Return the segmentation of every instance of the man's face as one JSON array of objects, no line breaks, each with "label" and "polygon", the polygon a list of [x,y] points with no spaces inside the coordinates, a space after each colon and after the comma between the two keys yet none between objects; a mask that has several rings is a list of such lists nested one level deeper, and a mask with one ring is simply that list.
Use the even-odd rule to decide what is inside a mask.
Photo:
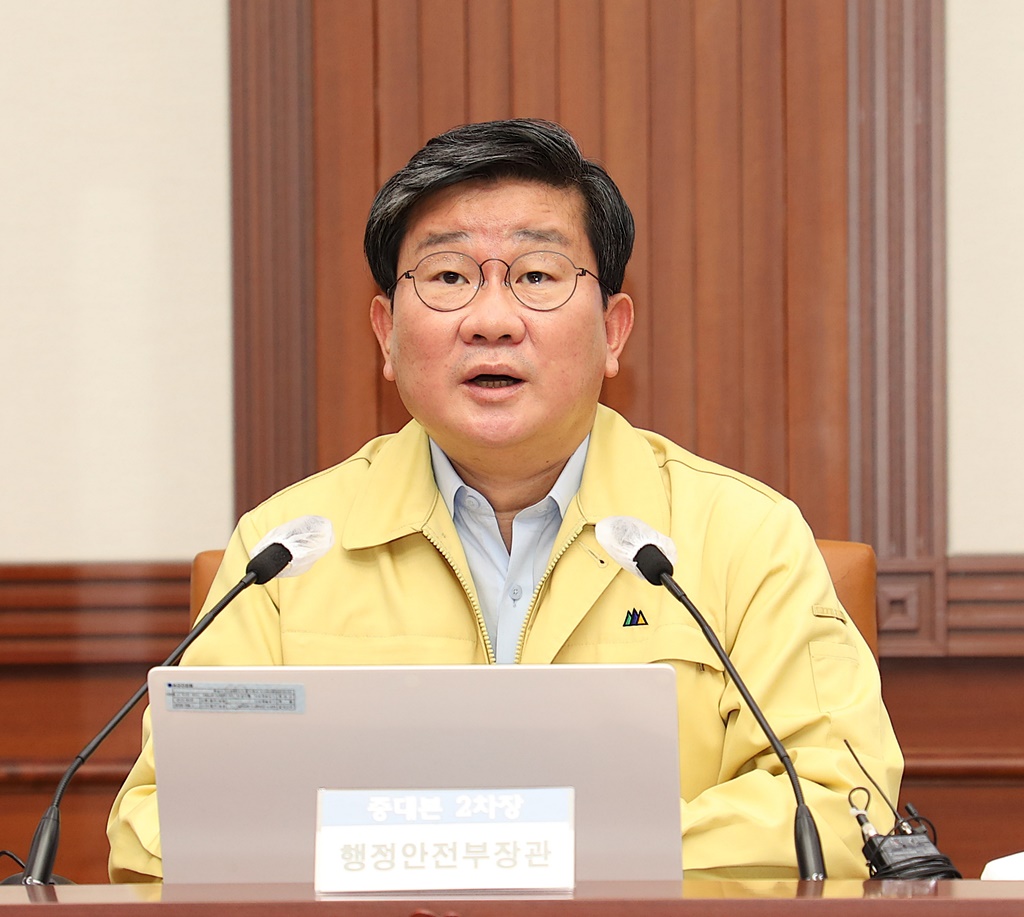
[{"label": "man's face", "polygon": [[[624,293],[613,295],[604,309],[600,286],[592,276],[579,277],[574,295],[562,306],[550,312],[533,311],[518,301],[504,284],[505,265],[493,260],[484,265],[484,285],[468,305],[454,312],[434,312],[419,299],[411,279],[399,280],[392,305],[385,296],[376,296],[371,307],[371,320],[384,357],[384,376],[397,384],[404,405],[455,462],[471,468],[475,461],[494,462],[495,450],[504,450],[510,460],[531,464],[525,473],[538,471],[537,465],[562,463],[591,428],[603,379],[618,374],[618,358],[632,327],[632,302]],[[424,256],[439,251],[458,251],[481,263],[493,257],[509,263],[522,254],[540,250],[562,252],[577,266],[597,273],[596,259],[584,229],[584,203],[579,192],[527,181],[509,180],[496,183],[465,182],[428,197],[414,212],[399,253],[398,273],[413,269]]]}]

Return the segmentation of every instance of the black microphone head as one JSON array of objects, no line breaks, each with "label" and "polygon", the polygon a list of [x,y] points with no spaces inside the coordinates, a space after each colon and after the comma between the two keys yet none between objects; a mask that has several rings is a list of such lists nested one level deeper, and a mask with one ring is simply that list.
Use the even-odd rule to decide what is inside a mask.
[{"label": "black microphone head", "polygon": [[662,550],[652,544],[646,544],[634,555],[634,562],[642,575],[648,582],[654,585],[662,585],[661,578],[662,574],[672,575],[674,567]]},{"label": "black microphone head", "polygon": [[255,583],[262,585],[279,575],[291,561],[293,557],[291,551],[278,541],[266,547],[250,560],[246,568],[246,574],[255,574]]}]

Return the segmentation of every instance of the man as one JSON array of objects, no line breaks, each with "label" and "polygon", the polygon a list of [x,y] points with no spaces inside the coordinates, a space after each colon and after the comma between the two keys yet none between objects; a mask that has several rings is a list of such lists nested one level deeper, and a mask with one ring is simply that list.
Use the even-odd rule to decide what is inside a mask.
[{"label": "man", "polygon": [[[308,574],[250,589],[189,649],[186,664],[305,664],[670,662],[676,670],[680,700],[681,803],[686,867],[760,875],[794,875],[792,790],[766,740],[695,624],[670,595],[618,569],[594,539],[594,523],[609,515],[633,515],[671,536],[679,547],[677,577],[709,620],[791,753],[817,821],[830,876],[866,876],[857,827],[845,795],[862,780],[844,738],[894,799],[903,762],[881,699],[874,658],[841,608],[811,533],[794,505],[765,486],[699,458],[657,435],[635,429],[598,402],[603,379],[613,377],[633,323],[633,302],[620,288],[633,241],[633,217],[603,168],[582,158],[572,138],[558,126],[535,120],[466,125],[432,140],[379,191],[364,236],[367,258],[382,293],[373,298],[369,315],[384,358],[384,376],[395,383],[414,420],[398,433],[373,440],[355,456],[274,496],[239,521],[211,596],[228,590],[256,542],[274,526],[304,513],[330,517],[339,542]],[[151,879],[162,875],[152,751],[147,735],[142,754],[114,805],[108,826],[113,880]],[[642,608],[647,626],[623,628],[624,611]]]}]

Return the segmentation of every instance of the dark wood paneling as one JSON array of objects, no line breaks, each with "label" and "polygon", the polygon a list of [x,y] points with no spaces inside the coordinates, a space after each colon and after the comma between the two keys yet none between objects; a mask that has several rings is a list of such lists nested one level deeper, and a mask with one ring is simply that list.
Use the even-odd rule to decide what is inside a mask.
[{"label": "dark wood paneling", "polygon": [[[114,797],[127,771],[121,771],[117,779],[104,782],[89,780],[84,767],[71,786],[61,806],[61,841],[55,864],[55,874],[72,880],[75,884],[103,884],[108,882],[106,863],[109,849],[105,834],[106,820]],[[0,819],[1,843],[23,859],[27,854],[32,837],[41,817],[51,802],[56,779],[37,788],[23,786],[9,787],[0,783],[0,802],[3,810]],[[0,859],[0,879],[19,871],[13,860]]]},{"label": "dark wood paneling", "polygon": [[467,55],[466,6],[464,0],[420,0],[420,84],[421,98],[430,102],[424,105],[421,130],[428,135],[435,135],[467,120]]},{"label": "dark wood paneling", "polygon": [[695,5],[695,60],[696,84],[693,131],[695,136],[695,213],[696,393],[696,441],[692,445],[701,454],[734,468],[743,465],[743,422],[737,422],[742,415],[743,396],[742,209],[740,61],[739,3],[699,0]]},{"label": "dark wood paneling", "polygon": [[[280,37],[252,29],[269,21],[265,5],[239,6],[235,31],[257,47],[236,51],[235,97],[258,100],[240,112],[286,143],[310,146],[302,121],[274,122],[282,92],[315,110],[310,171],[303,156],[292,157],[295,191],[257,171],[264,154],[259,131],[236,129],[240,176],[254,171],[262,181],[238,186],[254,198],[285,195],[275,213],[287,226],[272,239],[280,256],[296,259],[290,287],[312,283],[313,298],[278,300],[281,321],[264,322],[242,293],[239,302],[261,335],[240,342],[239,419],[272,414],[258,366],[271,366],[276,348],[306,347],[304,365],[314,381],[280,395],[282,400],[309,399],[299,440],[314,439],[317,466],[339,460],[375,433],[396,429],[408,418],[392,385],[384,383],[364,312],[373,292],[361,255],[362,221],[375,188],[433,133],[461,120],[519,115],[559,118],[578,136],[587,154],[603,160],[626,194],[638,222],[637,244],[625,285],[637,302],[637,324],[619,376],[606,387],[605,399],[639,425],[656,427],[710,457],[743,469],[798,497],[819,534],[844,537],[845,478],[849,448],[841,425],[846,377],[846,306],[842,293],[846,275],[842,212],[842,175],[845,78],[833,62],[844,54],[844,18],[796,0],[752,3],[716,0],[580,0],[465,3],[447,0],[312,0],[293,9]],[[297,68],[289,85],[272,94],[245,54],[269,67],[270,58]],[[237,264],[257,287],[266,271],[242,241]],[[259,461],[277,467],[281,478],[297,477],[274,452],[279,436],[267,437]],[[239,452],[240,480],[255,462]],[[840,473],[820,486],[819,465]],[[799,228],[793,231],[792,208],[800,209]]]},{"label": "dark wood paneling", "polygon": [[650,289],[653,266],[650,260],[650,241],[656,231],[650,219],[650,142],[652,113],[650,109],[650,21],[646,2],[624,1],[603,6],[602,79],[599,89],[603,104],[601,151],[602,162],[614,178],[631,207],[637,227],[633,258],[627,271],[625,289],[633,298],[637,307],[632,336],[623,356],[619,375],[605,386],[603,400],[642,427],[650,427],[652,419],[653,369],[651,346],[657,324],[657,311],[651,301]]},{"label": "dark wood paneling", "polygon": [[850,37],[854,69],[851,81],[851,287],[854,367],[850,418],[856,476],[852,483],[852,536],[873,543],[880,560],[879,614],[882,654],[942,655],[949,649],[946,616],[945,227],[943,4],[938,0],[880,3],[858,0],[850,4]]},{"label": "dark wood paneling", "polygon": [[[423,143],[423,110],[427,105],[420,82],[419,8],[415,0],[382,0],[375,5],[375,32],[368,34],[346,34],[333,36],[333,42],[326,36],[317,43],[328,53],[338,54],[338,48],[352,42],[363,43],[386,50],[378,55],[375,75],[374,120],[361,126],[364,154],[374,159],[378,186],[402,166]],[[378,432],[390,432],[399,429],[409,418],[394,386],[386,384],[378,371],[369,392],[366,380],[346,369],[342,384],[371,394],[378,406]],[[331,151],[322,147],[317,152],[318,157],[329,156]],[[334,346],[332,341],[324,341],[324,347]],[[318,393],[318,397],[329,398],[329,393]]]},{"label": "dark wood paneling", "polygon": [[[594,87],[603,85],[606,60],[603,50],[602,36],[605,26],[602,17],[603,3],[599,0],[562,0],[558,4],[559,61],[558,76],[559,120],[574,134],[587,156],[603,161],[603,101],[601,93],[594,91]],[[615,61],[608,61],[614,71],[619,69]],[[507,79],[513,79],[510,71]]]},{"label": "dark wood paneling", "polygon": [[513,117],[532,117],[556,120],[558,116],[558,77],[559,59],[558,50],[557,5],[546,0],[515,0],[509,7],[509,18],[506,31],[510,39],[510,82]]},{"label": "dark wood paneling", "polygon": [[316,470],[316,419],[313,292],[313,226],[311,64],[311,12],[310,1],[232,0],[230,7],[233,263],[234,309],[236,510],[239,514],[287,484]]},{"label": "dark wood paneling", "polygon": [[[654,0],[651,9],[651,69],[659,77],[651,80],[651,152],[650,183],[658,191],[651,196],[650,223],[660,229],[650,234],[650,301],[663,303],[651,343],[652,382],[655,393],[652,405],[652,427],[691,449],[697,442],[696,399],[698,373],[696,356],[698,352],[696,307],[696,188],[695,184],[696,138],[692,126],[695,120],[696,71],[694,5],[672,0]],[[650,306],[639,302],[638,308],[645,312]]]},{"label": "dark wood paneling", "polygon": [[[347,42],[347,36],[371,33],[375,12],[372,0],[352,0],[344,3],[316,2],[313,7],[313,103],[318,115],[314,123],[314,179],[316,191],[313,229],[315,297],[303,306],[314,308],[316,333],[311,361],[316,370],[316,467],[327,467],[344,459],[379,432],[376,391],[381,374],[377,346],[368,322],[369,303],[376,290],[362,253],[363,225],[377,185],[376,163],[366,136],[373,125],[376,50],[372,42]],[[337,54],[337,43],[346,42],[346,54]]]},{"label": "dark wood paneling", "polygon": [[[283,483],[305,473],[312,436],[316,466],[338,461],[375,433],[396,429],[408,418],[393,386],[384,382],[364,314],[373,291],[360,252],[361,222],[375,187],[446,121],[514,113],[560,117],[612,169],[638,217],[638,242],[626,285],[637,301],[638,322],[619,377],[607,386],[606,400],[636,422],[662,430],[696,450],[758,476],[796,498],[819,536],[854,537],[874,544],[880,557],[879,611],[883,653],[932,655],[947,653],[945,529],[943,15],[940,0],[823,4],[807,0],[601,3],[595,0],[466,4],[381,0],[336,4],[321,0],[308,17],[296,3],[283,29],[271,30],[267,4],[241,5],[236,26],[236,105],[236,147],[239,226],[265,227],[262,205],[285,229],[259,236],[290,269],[289,289],[305,289],[312,236],[314,296],[277,298],[262,313],[249,294],[271,275],[245,236],[238,245],[240,323],[253,333],[239,342],[239,436],[252,444],[257,427],[276,431],[238,456],[239,481],[265,465]],[[293,172],[267,172],[265,134],[303,147],[305,123],[292,115],[276,124],[283,93],[301,107],[311,55],[316,110],[311,193],[301,154],[282,160]],[[443,60],[431,52],[449,20],[455,36],[492,34],[494,57],[460,40]],[[532,20],[556,52],[525,68],[526,23]],[[264,70],[270,58],[297,71],[283,90],[271,90]],[[271,391],[263,386],[291,361],[314,375],[293,374]],[[983,638],[961,629],[954,652],[974,652]],[[299,463],[276,452],[281,441],[306,443]],[[277,408],[288,404],[297,433],[276,424]],[[307,55],[301,31],[316,20]]]},{"label": "dark wood paneling", "polygon": [[[605,399],[633,420],[762,479],[796,498],[819,536],[856,537],[874,544],[880,556],[879,612],[883,655],[994,652],[990,623],[947,625],[945,486],[943,10],[940,0],[822,4],[807,0],[666,0],[450,3],[407,0],[313,1],[311,18],[296,4],[279,36],[266,4],[238,11],[235,98],[247,101],[235,125],[239,175],[259,178],[240,185],[239,222],[263,227],[265,210],[292,227],[262,235],[263,250],[292,265],[285,285],[303,290],[305,237],[312,236],[314,296],[275,299],[269,317],[246,298],[272,275],[243,236],[238,245],[239,303],[254,334],[239,343],[239,421],[250,441],[288,403],[302,430],[260,438],[258,457],[239,450],[239,480],[265,464],[282,482],[300,476],[277,443],[314,440],[317,467],[340,460],[376,433],[395,429],[408,419],[393,386],[383,381],[365,310],[374,291],[361,254],[362,221],[375,188],[435,130],[457,120],[524,114],[559,117],[618,178],[637,216],[638,242],[626,285],[637,301],[637,325],[619,377],[607,386]],[[303,145],[303,122],[275,113],[285,94],[301,103],[305,91],[302,29],[312,22],[313,210],[303,207],[302,156],[287,157],[301,193],[283,187],[283,172],[268,172],[265,136]],[[265,378],[281,373],[276,354],[297,350],[316,383],[312,392],[301,373],[270,393]],[[297,72],[284,90],[269,89],[266,55]],[[444,35],[465,36],[445,56],[432,53]],[[524,64],[531,34],[536,66]],[[538,55],[536,40],[556,49]],[[1003,651],[1019,651],[1015,635]]]},{"label": "dark wood paneling", "polygon": [[0,565],[0,659],[4,667],[58,664],[68,665],[113,663],[148,658],[161,658],[171,651],[186,621],[181,611],[188,608],[188,565],[177,563],[98,563],[86,564]]},{"label": "dark wood paneling", "polygon": [[787,215],[786,100],[782,0],[741,5],[742,193],[742,237],[741,242],[743,322],[742,352],[744,421],[742,468],[749,474],[783,492],[789,492],[787,404]]},{"label": "dark wood paneling", "polygon": [[[189,565],[180,563],[0,565],[0,694],[3,698],[2,743],[0,747],[0,845],[25,857],[34,831],[67,767],[145,680],[147,669],[168,656],[188,628]],[[107,849],[104,831],[109,806],[138,752],[142,704],[117,727],[74,777],[62,802],[61,845],[56,870],[78,882],[105,882]]]},{"label": "dark wood paneling", "polygon": [[1024,556],[1001,556],[951,557],[948,563],[948,654],[959,656],[1024,656]]},{"label": "dark wood paneling", "polygon": [[511,53],[511,37],[507,27],[509,19],[509,0],[484,0],[467,4],[467,34],[468,88],[467,119],[471,121],[486,121],[511,117],[512,106]]},{"label": "dark wood paneling", "polygon": [[1006,658],[941,659],[882,659],[883,694],[906,759],[906,773],[901,795],[903,803],[910,802],[937,826],[940,849],[954,860],[965,876],[976,877],[987,860],[1024,849],[1024,733],[1019,714],[1020,661]]},{"label": "dark wood paneling", "polygon": [[801,507],[819,538],[849,538],[848,327],[847,283],[848,247],[847,229],[846,20],[843,5],[812,0],[788,0],[785,10],[786,59],[787,233],[787,339],[789,460],[790,470],[788,492]]}]

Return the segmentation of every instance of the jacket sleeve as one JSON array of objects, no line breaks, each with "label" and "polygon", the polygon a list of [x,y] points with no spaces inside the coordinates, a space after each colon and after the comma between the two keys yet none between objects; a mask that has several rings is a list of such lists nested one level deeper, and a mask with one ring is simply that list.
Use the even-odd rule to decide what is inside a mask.
[{"label": "jacket sleeve", "polygon": [[[792,502],[780,501],[746,541],[718,556],[731,556],[712,593],[720,600],[706,614],[738,671],[790,755],[819,830],[829,877],[866,877],[859,827],[851,814],[848,794],[854,787],[870,785],[843,741],[847,740],[870,773],[896,804],[903,761],[881,694],[878,668],[869,648],[839,603],[826,567],[810,531]],[[684,868],[747,875],[795,874],[794,826],[795,794],[782,766],[733,683],[726,678],[718,709],[725,728],[718,782],[682,805]],[[891,813],[872,788],[871,820],[883,833],[891,824]]]},{"label": "jacket sleeve", "polygon": [[[153,748],[149,708],[143,716],[142,751],[115,800],[108,818],[107,832],[110,848],[108,870],[111,882],[153,882],[162,879],[162,862]],[[182,665],[281,665],[281,652],[277,584],[272,581],[264,587],[254,585],[242,592],[192,645],[182,658]],[[241,579],[249,559],[249,552],[259,539],[258,528],[248,514],[241,519],[226,548],[224,558],[203,609],[202,615]]]}]

